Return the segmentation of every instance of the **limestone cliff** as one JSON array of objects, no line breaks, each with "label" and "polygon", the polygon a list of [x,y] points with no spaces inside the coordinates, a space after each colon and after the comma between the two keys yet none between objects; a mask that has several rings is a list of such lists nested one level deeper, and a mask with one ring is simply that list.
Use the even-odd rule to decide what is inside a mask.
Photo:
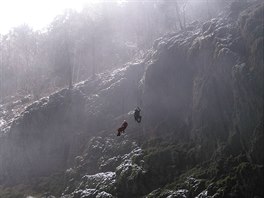
[{"label": "limestone cliff", "polygon": [[[264,141],[263,130],[263,15],[264,4],[260,0],[253,3],[238,3],[232,7],[230,11],[205,23],[195,22],[183,31],[167,35],[155,41],[152,49],[138,63],[129,63],[122,68],[101,74],[78,84],[71,90],[65,89],[60,91],[27,106],[18,117],[1,117],[0,158],[0,197],[20,197],[32,195],[38,197],[91,198],[130,197],[189,197],[263,197],[263,145]],[[116,129],[125,118],[129,124],[127,132],[120,137],[116,137]],[[142,107],[142,124],[135,123],[132,113],[136,106]],[[21,182],[26,186],[20,187]]]}]

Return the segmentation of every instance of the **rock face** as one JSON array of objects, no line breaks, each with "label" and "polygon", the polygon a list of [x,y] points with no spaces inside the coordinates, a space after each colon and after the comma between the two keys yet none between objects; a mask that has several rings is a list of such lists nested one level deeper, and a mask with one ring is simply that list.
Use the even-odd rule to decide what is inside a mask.
[{"label": "rock face", "polygon": [[[15,117],[9,127],[3,127],[3,132],[1,129],[0,148],[0,171],[0,180],[4,183],[18,183],[22,180],[26,180],[33,177],[46,176],[56,171],[63,170],[73,165],[75,156],[79,154],[83,146],[94,135],[99,132],[108,128],[109,132],[114,134],[117,127],[122,121],[119,119],[127,117],[126,113],[134,107],[137,99],[136,94],[138,83],[143,74],[144,68],[141,64],[130,64],[123,68],[110,73],[101,74],[94,79],[90,79],[77,85],[73,90],[64,89],[47,97],[35,102],[27,107],[19,116]],[[1,120],[1,125],[6,126],[5,120]]]},{"label": "rock face", "polygon": [[[33,186],[32,194],[44,193],[42,197],[86,198],[137,197],[180,197],[184,198],[205,197],[264,197],[262,185],[264,181],[263,174],[263,95],[263,12],[264,6],[262,2],[255,1],[254,3],[237,3],[231,7],[231,12],[202,24],[194,23],[184,31],[165,36],[157,40],[151,49],[140,63],[128,64],[123,68],[101,74],[94,78],[78,84],[71,90],[64,89],[30,105],[9,125],[2,115],[0,119],[1,135],[0,140],[0,184],[18,184],[25,180]],[[135,123],[131,112],[137,105],[142,107],[143,119],[141,124]],[[116,138],[116,130],[125,118],[129,124],[126,133]],[[19,195],[24,196],[31,195],[22,191]],[[0,198],[2,193],[8,197],[0,187]],[[54,176],[59,171],[63,173]]]},{"label": "rock face", "polygon": [[[66,167],[70,156],[75,156],[79,146],[77,142],[74,142],[80,134],[77,134],[84,129],[84,112],[83,108],[85,100],[80,91],[70,91],[66,89],[52,95],[48,98],[44,98],[34,103],[25,109],[25,111],[16,119],[12,123],[9,133],[4,137],[4,141],[2,147],[5,149],[1,157],[5,159],[2,163],[2,167],[5,171],[7,178],[2,178],[5,180],[19,181],[23,178],[49,174],[51,172],[59,170]],[[68,126],[64,126],[66,122]]]},{"label": "rock face", "polygon": [[[167,131],[177,131],[182,137],[182,132],[187,133],[185,129],[191,127],[188,136],[195,139],[201,151],[200,160],[208,160],[212,155],[214,151],[223,146],[222,142],[231,148],[228,150],[234,154],[238,154],[235,152],[243,150],[250,153],[250,150],[257,147],[256,142],[252,145],[252,137],[264,138],[256,130],[257,127],[261,127],[263,118],[263,15],[263,4],[256,4],[243,11],[239,16],[237,22],[236,18],[223,18],[213,19],[200,27],[196,27],[194,31],[187,31],[157,40],[150,60],[147,64],[147,68],[144,83],[144,110],[150,125],[156,127],[158,131],[163,125],[167,126]],[[263,158],[259,157],[258,161]]]}]

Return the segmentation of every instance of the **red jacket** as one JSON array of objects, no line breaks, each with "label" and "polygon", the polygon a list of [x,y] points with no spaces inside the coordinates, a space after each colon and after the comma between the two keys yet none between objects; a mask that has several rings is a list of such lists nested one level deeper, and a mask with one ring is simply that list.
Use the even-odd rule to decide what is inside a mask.
[{"label": "red jacket", "polygon": [[128,124],[125,120],[122,125],[122,128],[125,129],[127,128]]}]

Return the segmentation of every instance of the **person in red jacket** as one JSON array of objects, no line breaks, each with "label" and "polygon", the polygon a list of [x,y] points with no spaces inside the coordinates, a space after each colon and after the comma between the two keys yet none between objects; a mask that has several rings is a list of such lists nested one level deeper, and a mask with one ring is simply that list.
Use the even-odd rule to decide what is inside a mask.
[{"label": "person in red jacket", "polygon": [[124,121],[121,126],[121,127],[117,129],[118,133],[117,132],[117,136],[120,136],[122,134],[120,133],[125,133],[125,129],[127,128],[128,124],[125,119]]}]

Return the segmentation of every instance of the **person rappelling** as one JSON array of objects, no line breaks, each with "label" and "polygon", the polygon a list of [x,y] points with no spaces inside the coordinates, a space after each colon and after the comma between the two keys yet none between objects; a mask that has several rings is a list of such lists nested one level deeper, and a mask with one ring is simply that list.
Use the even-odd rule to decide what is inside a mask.
[{"label": "person rappelling", "polygon": [[139,123],[141,122],[142,116],[140,114],[141,110],[138,106],[134,111],[134,116],[135,120]]},{"label": "person rappelling", "polygon": [[124,121],[121,126],[121,127],[117,129],[118,133],[117,132],[117,136],[120,136],[122,134],[120,133],[125,133],[125,129],[127,128],[128,124],[125,119]]}]

